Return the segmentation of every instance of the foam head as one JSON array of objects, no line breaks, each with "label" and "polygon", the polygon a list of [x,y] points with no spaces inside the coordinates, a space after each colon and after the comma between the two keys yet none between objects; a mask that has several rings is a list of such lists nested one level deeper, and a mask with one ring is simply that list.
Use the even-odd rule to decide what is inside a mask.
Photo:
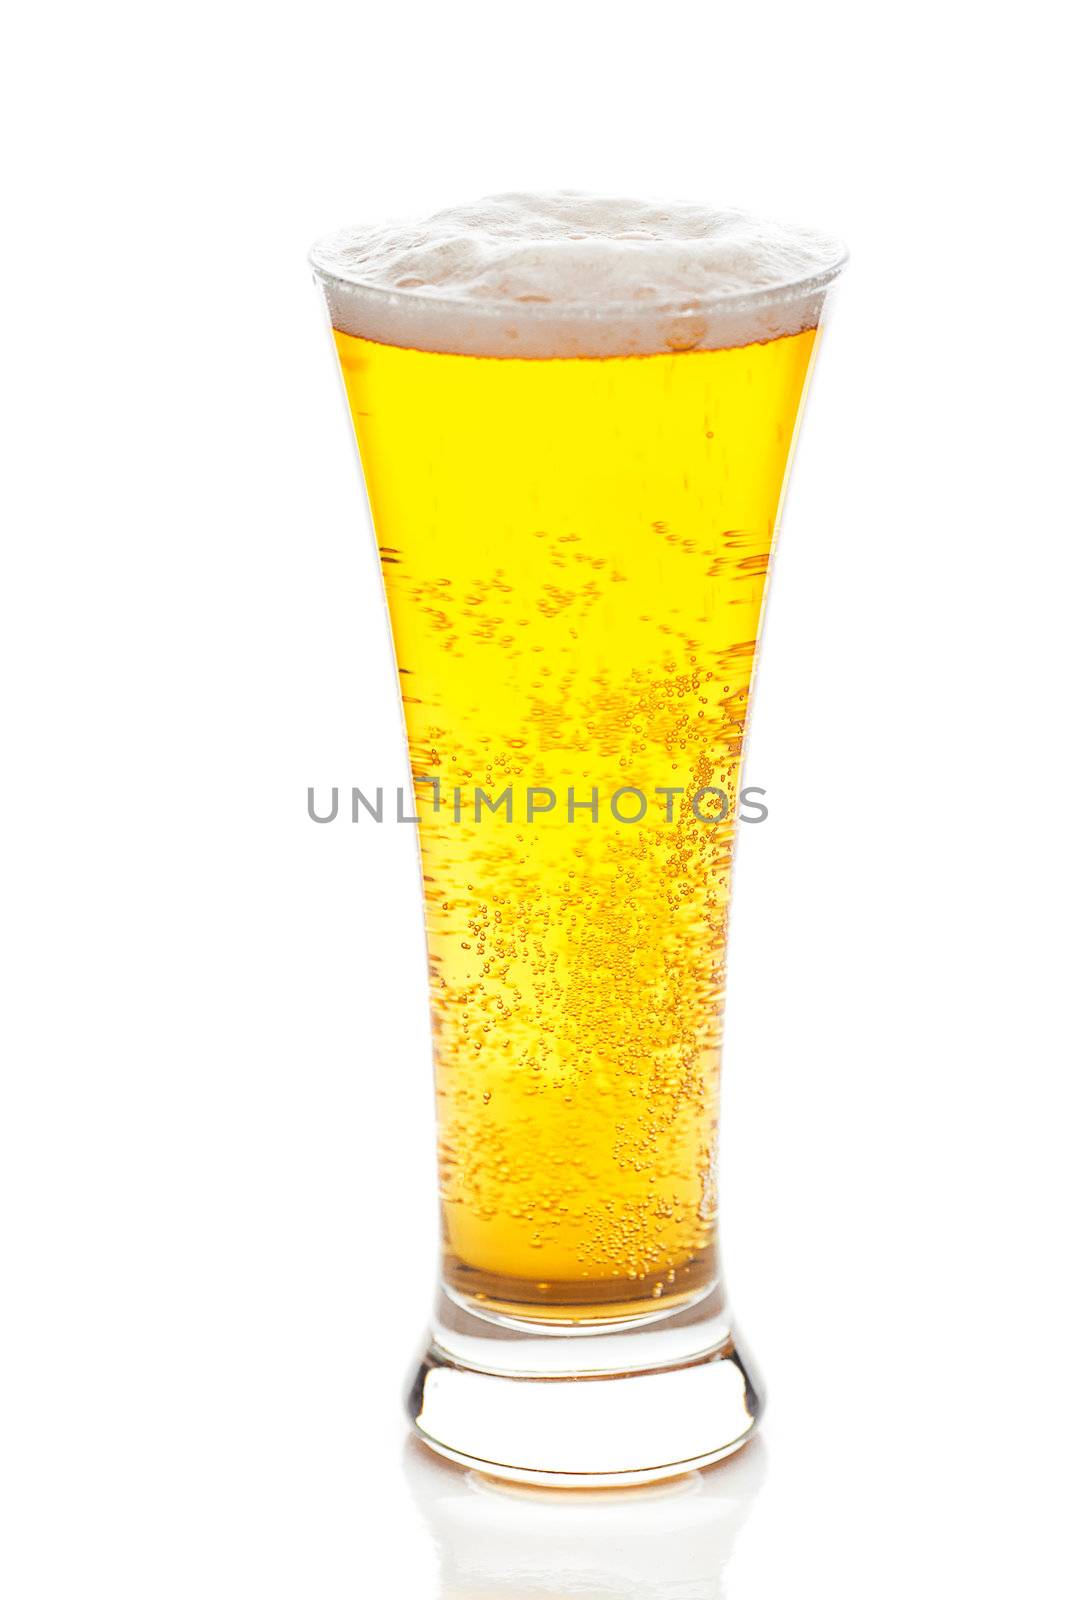
[{"label": "foam head", "polygon": [[808,229],[690,204],[662,204],[576,193],[498,195],[437,213],[425,220],[353,227],[317,243],[311,262],[325,290],[333,324],[338,330],[388,344],[470,355],[539,358],[639,354],[740,345],[802,331],[816,325],[828,285],[844,265],[845,251],[834,239]]}]

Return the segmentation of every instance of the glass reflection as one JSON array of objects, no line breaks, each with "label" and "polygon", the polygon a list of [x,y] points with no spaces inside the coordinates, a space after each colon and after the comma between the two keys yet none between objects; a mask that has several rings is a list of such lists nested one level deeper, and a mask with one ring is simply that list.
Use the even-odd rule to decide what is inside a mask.
[{"label": "glass reflection", "polygon": [[568,1491],[530,1489],[488,1480],[434,1457],[413,1440],[405,1450],[404,1469],[409,1490],[431,1535],[440,1568],[439,1600],[722,1600],[727,1594],[726,1571],[735,1543],[765,1476],[767,1451],[758,1437],[736,1456],[710,1469],[662,1484],[632,1489]]}]

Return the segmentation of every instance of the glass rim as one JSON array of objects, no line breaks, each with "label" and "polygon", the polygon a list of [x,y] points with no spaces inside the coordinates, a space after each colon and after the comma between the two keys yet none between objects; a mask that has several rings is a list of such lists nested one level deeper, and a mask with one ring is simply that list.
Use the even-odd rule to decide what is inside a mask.
[{"label": "glass rim", "polygon": [[405,307],[425,312],[450,310],[485,321],[593,323],[629,319],[704,317],[756,311],[809,298],[828,290],[850,260],[846,245],[831,235],[822,236],[834,252],[828,263],[813,272],[787,277],[772,284],[674,300],[647,302],[621,299],[529,301],[464,297],[446,292],[427,292],[374,283],[345,268],[338,255],[342,247],[363,234],[366,225],[353,225],[319,237],[310,248],[307,258],[317,281],[380,306]]}]

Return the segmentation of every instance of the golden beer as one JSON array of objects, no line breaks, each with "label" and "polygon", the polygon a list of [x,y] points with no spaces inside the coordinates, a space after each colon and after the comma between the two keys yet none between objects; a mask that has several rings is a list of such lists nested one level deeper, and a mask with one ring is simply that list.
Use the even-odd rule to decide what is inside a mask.
[{"label": "golden beer", "polygon": [[741,765],[767,573],[792,444],[826,294],[845,259],[837,243],[809,230],[706,208],[567,194],[497,196],[419,221],[362,226],[324,240],[311,256],[326,297],[370,500],[395,648],[419,823],[433,1029],[443,1260],[428,1340],[407,1399],[416,1434],[445,1457],[510,1480],[556,1486],[642,1483],[704,1465],[740,1448],[758,1425],[760,1382],[736,1338],[718,1260],[719,1069],[732,860],[738,823],[767,813],[747,810]]},{"label": "golden beer", "polygon": [[717,1113],[727,911],[747,704],[777,511],[816,333],[809,331],[737,348],[601,358],[515,359],[435,353],[335,334],[372,508],[393,632],[413,773],[435,782],[416,784],[429,956],[447,1281],[458,1292],[510,1314],[569,1320],[634,1315],[701,1290],[715,1277]]}]

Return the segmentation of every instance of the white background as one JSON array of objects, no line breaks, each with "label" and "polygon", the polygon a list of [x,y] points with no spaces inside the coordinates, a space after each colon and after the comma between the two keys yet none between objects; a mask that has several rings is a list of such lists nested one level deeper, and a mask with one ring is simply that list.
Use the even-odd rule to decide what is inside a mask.
[{"label": "white background", "polygon": [[[0,1422],[5,1593],[11,1596],[422,1596],[458,1600],[1060,1595],[1063,1407],[1063,514],[1062,76],[1051,5],[830,3],[441,5],[105,4],[20,7],[5,48],[2,346],[5,531],[2,593],[4,926]],[[435,1232],[428,1032],[412,830],[310,824],[306,785],[399,782],[405,770],[388,642],[353,446],[305,248],[336,225],[524,187],[596,188],[739,204],[840,232],[854,253],[822,351],[785,516],[747,771],[770,794],[771,820],[745,832],[733,931],[724,1148],[724,1233],[731,1292],[772,1398],[760,1444],[680,1490],[564,1505],[487,1493],[405,1445],[399,1398],[429,1303]]]}]

